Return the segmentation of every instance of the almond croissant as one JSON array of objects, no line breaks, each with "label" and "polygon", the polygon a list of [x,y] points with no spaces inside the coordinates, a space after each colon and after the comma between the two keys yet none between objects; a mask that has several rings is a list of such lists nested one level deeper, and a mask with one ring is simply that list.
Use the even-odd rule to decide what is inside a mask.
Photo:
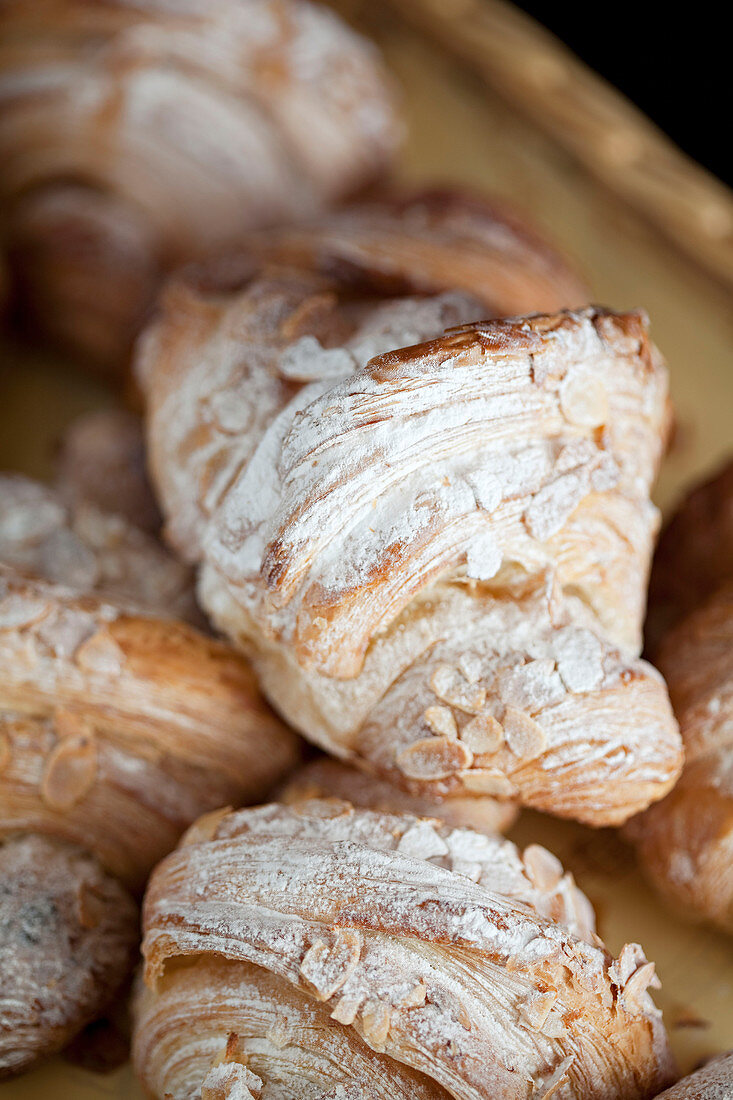
[{"label": "almond croissant", "polygon": [[56,492],[19,477],[0,478],[0,559],[14,564],[0,564],[0,928],[0,1075],[16,1072],[61,1046],[101,1010],[128,975],[137,947],[137,912],[132,896],[141,889],[152,866],[175,845],[182,831],[202,812],[225,803],[253,801],[261,797],[296,759],[295,741],[265,706],[248,667],[230,648],[168,615],[167,607],[191,603],[186,571],[147,536],[92,507],[67,510]]},{"label": "almond croissant", "polygon": [[627,945],[614,961],[588,924],[588,904],[549,853],[535,845],[521,855],[511,843],[413,816],[355,811],[348,803],[316,800],[288,808],[277,805],[205,817],[152,875],[144,906],[145,989],[138,995],[133,1059],[145,1088],[158,1098],[285,1097],[311,1098],[366,1097],[413,1100],[552,1097],[556,1100],[651,1098],[671,1080],[671,1061],[661,1017],[646,989],[657,980],[638,945]]},{"label": "almond croissant", "polygon": [[22,304],[42,331],[102,366],[115,367],[123,360],[162,274],[176,264],[229,246],[254,226],[307,214],[371,181],[386,166],[396,145],[398,129],[387,79],[373,48],[324,7],[302,0],[194,0],[174,4],[153,0],[38,0],[5,0],[0,8],[0,161],[0,195],[6,216],[6,244]]},{"label": "almond croissant", "polygon": [[[712,595],[664,634],[654,658],[666,678],[685,746],[685,766],[678,785],[662,802],[628,824],[629,836],[636,842],[641,861],[656,886],[687,913],[713,922],[733,933],[733,554],[733,465],[710,482],[694,491],[670,523],[653,570],[660,573],[653,591],[665,600],[656,619],[677,618],[687,605],[688,592],[680,581],[686,578],[699,594],[717,583]],[[678,550],[677,582],[673,582],[672,535]]]},{"label": "almond croissant", "polygon": [[250,655],[266,693],[293,725],[331,754],[356,762],[418,796],[495,795],[596,824],[620,823],[668,791],[680,770],[680,741],[663,682],[654,669],[637,659],[650,551],[659,518],[648,496],[662,451],[668,419],[666,370],[640,315],[594,310],[467,325],[482,307],[464,294],[384,299],[356,289],[352,280],[292,270],[267,272],[226,293],[201,281],[173,285],[140,347],[138,374],[147,399],[150,466],[172,544],[200,569],[200,597],[216,624]]}]

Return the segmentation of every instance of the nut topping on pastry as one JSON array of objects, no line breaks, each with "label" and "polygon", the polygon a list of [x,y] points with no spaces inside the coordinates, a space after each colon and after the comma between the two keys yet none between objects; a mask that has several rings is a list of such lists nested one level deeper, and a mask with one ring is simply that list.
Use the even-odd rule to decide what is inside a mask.
[{"label": "nut topping on pastry", "polygon": [[147,400],[152,471],[172,544],[191,561],[201,562],[200,598],[215,623],[250,655],[266,693],[292,724],[326,751],[368,768],[420,797],[460,795],[503,797],[596,824],[620,823],[669,791],[682,764],[679,737],[661,677],[638,657],[649,555],[659,519],[648,495],[662,453],[668,421],[667,373],[642,316],[596,310],[465,325],[477,304],[461,294],[385,299],[355,292],[353,282],[282,269],[264,274],[229,292],[199,280],[175,285],[141,344],[138,372]]},{"label": "nut topping on pastry", "polygon": [[[17,1072],[61,1047],[103,1008],[127,977],[136,953],[138,930],[133,894],[140,891],[152,866],[174,846],[183,830],[206,809],[260,799],[297,759],[295,739],[268,709],[245,662],[228,646],[169,616],[172,610],[193,609],[188,572],[147,534],[89,504],[65,505],[58,492],[21,477],[0,477],[0,558],[13,564],[0,564],[0,904],[0,1075]],[[42,928],[25,932],[28,914],[48,913]]]},{"label": "nut topping on pastry", "polygon": [[[145,988],[138,997],[134,1054],[137,1071],[151,1095],[175,1099],[245,1076],[251,1092],[271,1089],[274,1097],[338,1096],[340,1086],[357,1096],[414,1097],[426,1100],[549,1097],[565,1100],[650,1097],[671,1080],[671,1063],[661,1018],[645,988],[657,981],[639,946],[628,946],[615,963],[596,937],[580,938],[553,911],[562,869],[540,886],[530,880],[514,845],[466,830],[453,830],[427,819],[354,810],[347,802],[310,801],[291,808],[274,805],[202,820],[153,874],[144,906]],[[463,873],[468,860],[477,867],[474,876]]]}]

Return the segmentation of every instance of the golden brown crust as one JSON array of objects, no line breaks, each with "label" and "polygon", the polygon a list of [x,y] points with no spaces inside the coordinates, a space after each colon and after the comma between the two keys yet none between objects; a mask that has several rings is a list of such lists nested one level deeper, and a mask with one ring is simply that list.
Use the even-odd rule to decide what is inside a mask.
[{"label": "golden brown crust", "polygon": [[682,765],[679,739],[663,683],[651,667],[637,660],[648,564],[658,516],[648,497],[668,428],[667,373],[642,316],[599,310],[463,325],[476,303],[460,294],[376,300],[323,275],[282,270],[256,278],[235,294],[178,283],[140,346],[139,377],[146,394],[152,469],[172,543],[192,561],[201,561],[200,596],[213,621],[251,656],[266,694],[294,726],[328,752],[374,771],[420,797],[484,794],[512,799],[595,824],[620,823],[669,791]]},{"label": "golden brown crust", "polygon": [[647,644],[653,654],[665,631],[711,596],[718,587],[733,577],[733,462],[728,462],[710,479],[692,489],[663,529],[655,554],[650,583],[649,602],[649,616],[646,627]]},{"label": "golden brown crust", "polygon": [[[153,1095],[188,1096],[211,1069],[215,1081],[242,1066],[254,1075],[251,1092],[278,1082],[283,1062],[298,1064],[301,1075],[332,1095],[324,1085],[360,1086],[368,1096],[385,1061],[417,1074],[416,1096],[525,1098],[530,1091],[566,1100],[651,1097],[671,1079],[671,1066],[664,1028],[646,990],[654,974],[637,945],[627,945],[615,962],[592,933],[580,940],[562,921],[548,918],[561,887],[562,867],[543,849],[529,849],[522,857],[510,843],[418,818],[356,811],[347,803],[315,800],[291,809],[275,805],[203,820],[154,873],[144,905],[144,949],[147,991],[141,998],[135,1043],[136,1069]],[[355,1058],[320,1059],[325,1036],[304,1037],[308,1005],[323,1005],[342,1030],[333,1038],[337,1048],[355,1037]],[[177,1003],[187,1004],[193,1022],[167,1021]],[[220,1010],[212,1011],[213,991],[221,983]],[[280,1016],[268,1029],[273,1000]],[[286,1095],[308,1096],[303,1084]]]},{"label": "golden brown crust", "polygon": [[629,834],[636,843],[642,863],[656,886],[687,914],[711,921],[733,932],[733,694],[733,583],[721,587],[701,608],[691,614],[665,635],[658,651],[658,664],[666,678],[685,746],[686,763],[681,778],[671,794],[628,825]]},{"label": "golden brown crust", "polygon": [[288,805],[313,798],[335,798],[352,803],[355,807],[388,813],[403,813],[438,818],[453,828],[467,827],[490,834],[507,830],[517,818],[518,807],[514,802],[488,797],[456,797],[437,800],[409,794],[395,785],[333,759],[322,757],[307,764],[292,775],[278,793],[278,800]]},{"label": "golden brown crust", "polygon": [[54,1053],[103,1009],[125,981],[137,954],[138,934],[137,908],[125,889],[88,854],[74,847],[34,835],[0,841],[0,1077],[20,1072],[41,1057]]},{"label": "golden brown crust", "polygon": [[[31,955],[19,957],[21,993],[14,999],[5,964],[0,999],[0,1066],[13,1073],[60,1047],[93,1018],[130,970],[137,936],[134,908],[125,887],[139,892],[152,866],[174,846],[183,830],[206,809],[262,798],[298,758],[297,742],[268,709],[247,664],[228,646],[169,616],[172,610],[195,614],[190,574],[149,535],[83,501],[67,506],[58,492],[20,477],[0,477],[0,843],[0,864],[17,859],[19,878],[7,877],[0,886],[10,917],[0,920],[0,956],[14,958],[15,912],[45,906],[53,915],[54,943],[39,940]],[[90,889],[93,893],[93,932],[79,931]],[[77,896],[85,902],[79,918]]]},{"label": "golden brown crust", "polygon": [[500,202],[462,190],[445,188],[422,190],[380,197],[380,201],[357,203],[330,212],[309,223],[251,235],[244,243],[241,256],[228,258],[197,273],[200,286],[230,292],[243,287],[257,264],[278,264],[316,272],[347,286],[385,296],[410,293],[433,294],[449,290],[465,291],[480,302],[483,316],[509,316],[583,306],[589,299],[588,289],[567,261],[530,226]]},{"label": "golden brown crust", "polygon": [[0,148],[4,169],[1,192],[10,258],[33,321],[50,336],[109,370],[120,368],[162,273],[175,265],[231,246],[253,227],[308,214],[370,182],[386,168],[398,139],[391,87],[375,51],[328,10],[305,0],[212,0],[204,5],[85,0],[42,0],[31,13],[23,0],[8,0],[0,16],[3,127]]},{"label": "golden brown crust", "polygon": [[174,845],[182,830],[203,811],[228,802],[257,801],[297,759],[296,739],[274,717],[259,694],[251,669],[231,648],[175,621],[127,614],[112,605],[39,580],[29,580],[0,565],[0,657],[4,671],[0,688],[4,766],[0,775],[0,832],[41,831],[86,845],[112,871],[138,889],[154,864]]},{"label": "golden brown crust", "polygon": [[713,1059],[704,1066],[659,1095],[658,1100],[728,1100],[733,1094],[733,1053],[729,1053]]}]

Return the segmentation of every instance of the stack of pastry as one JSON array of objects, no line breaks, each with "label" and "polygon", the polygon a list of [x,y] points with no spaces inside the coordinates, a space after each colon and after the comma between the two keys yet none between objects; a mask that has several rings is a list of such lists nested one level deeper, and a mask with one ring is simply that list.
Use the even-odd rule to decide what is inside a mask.
[{"label": "stack of pastry", "polygon": [[[326,208],[383,173],[398,135],[391,92],[371,47],[307,0],[138,1],[46,0],[33,7],[11,0],[0,10],[4,246],[15,310],[79,355],[119,372],[138,333],[133,369],[146,427],[120,411],[85,418],[64,438],[53,487],[11,474],[0,479],[0,1022],[0,1074],[17,1072],[60,1047],[122,993],[138,944],[137,902],[143,891],[143,965],[134,998],[134,1064],[145,1090],[161,1100],[549,1100],[649,1100],[676,1079],[664,1026],[649,991],[659,983],[639,944],[627,943],[614,959],[597,935],[592,905],[553,855],[535,843],[522,852],[500,835],[523,805],[595,826],[626,825],[654,873],[721,923],[730,922],[730,890],[721,903],[711,884],[727,869],[730,588],[671,630],[658,649],[688,750],[684,774],[681,736],[662,675],[640,657],[648,572],[660,518],[649,497],[670,429],[666,368],[643,315],[589,307],[587,287],[562,257],[504,206],[450,190],[355,197],[335,210]],[[683,515],[666,544],[721,585],[729,578],[720,536],[698,545]],[[722,1061],[669,1096],[727,1087],[731,1062]],[[679,583],[684,570],[662,549],[654,591]],[[702,788],[715,808],[698,830],[689,815]],[[690,611],[691,582],[655,615]],[[299,742],[289,725],[323,753],[298,770]],[[696,497],[695,516],[723,497],[719,488]],[[731,492],[715,514],[729,535]]]},{"label": "stack of pastry", "polygon": [[[135,1062],[146,1088],[155,1096],[648,1097],[673,1079],[667,1046],[647,990],[655,971],[634,944],[613,961],[594,935],[589,907],[551,855],[535,845],[522,855],[509,843],[477,833],[506,823],[518,802],[597,825],[622,823],[671,789],[682,764],[678,731],[660,674],[638,658],[649,559],[659,517],[648,496],[664,445],[669,416],[665,369],[641,314],[557,310],[583,293],[572,273],[499,210],[463,196],[429,193],[383,204],[361,204],[293,231],[257,235],[237,259],[193,269],[170,284],[137,350],[137,378],[145,399],[150,465],[170,544],[199,571],[199,598],[212,620],[251,660],[266,694],[289,723],[334,758],[308,764],[280,794],[287,806],[205,819],[152,877],[144,914],[145,987],[138,992]],[[476,323],[476,316],[531,310],[533,303],[554,312]]]}]

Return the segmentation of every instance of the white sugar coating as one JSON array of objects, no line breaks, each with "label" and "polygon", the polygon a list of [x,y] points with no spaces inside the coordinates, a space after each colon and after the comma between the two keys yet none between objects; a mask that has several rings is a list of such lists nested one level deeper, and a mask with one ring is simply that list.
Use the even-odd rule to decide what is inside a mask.
[{"label": "white sugar coating", "polygon": [[127,606],[163,612],[169,615],[198,620],[199,614],[195,606],[192,574],[155,539],[122,518],[86,503],[66,504],[60,491],[19,475],[0,475],[0,562],[85,593],[97,592],[106,597],[119,600]]},{"label": "white sugar coating", "polygon": [[[334,756],[357,761],[416,796],[496,795],[597,824],[619,823],[668,789],[680,764],[679,740],[662,682],[638,660],[645,578],[658,515],[648,499],[666,422],[665,371],[638,318],[594,311],[464,326],[408,350],[399,345],[432,335],[473,305],[461,296],[366,301],[319,276],[290,273],[255,279],[233,295],[181,298],[170,310],[187,327],[186,310],[200,311],[204,337],[159,373],[164,396],[151,392],[153,448],[168,448],[161,481],[171,534],[183,552],[201,558],[200,598],[216,624],[250,656],[264,689],[292,725]],[[250,419],[241,432],[228,436],[217,422],[180,407],[182,389],[208,411],[214,391],[247,408]],[[608,398],[608,418],[592,425],[565,378],[572,373],[597,379]],[[450,670],[451,686],[436,691],[434,676],[441,667]],[[155,337],[145,361],[155,391]],[[484,737],[463,730],[474,716],[483,722]]]},{"label": "white sugar coating", "polygon": [[468,576],[479,580],[489,580],[496,575],[501,566],[503,557],[499,543],[493,533],[488,529],[474,536],[468,544],[466,566],[466,572]]},{"label": "white sugar coating", "polygon": [[[374,814],[331,800],[236,812],[190,830],[185,846],[163,863],[152,879],[146,905],[144,949],[150,990],[146,995],[148,1017],[168,996],[185,997],[188,983],[207,979],[213,953],[225,957],[242,977],[239,998],[265,997],[278,1014],[271,1050],[285,1051],[294,1024],[289,1005],[298,994],[323,1007],[357,1044],[361,1038],[375,1053],[420,1072],[455,1096],[524,1095],[529,1084],[540,1090],[557,1072],[573,1074],[565,1052],[571,1043],[584,1080],[601,1076],[611,1060],[620,1079],[632,1079],[642,1033],[662,1066],[666,1057],[658,1013],[644,989],[648,968],[642,955],[628,978],[628,1006],[608,970],[613,961],[598,944],[577,939],[568,929],[586,904],[566,875],[555,876],[553,858],[537,849],[530,864],[537,882],[549,866],[551,888],[540,888],[531,880],[515,847],[507,842],[402,815]],[[622,1042],[586,1041],[583,1030],[565,1022],[578,1014],[623,1014]],[[252,1025],[243,1000],[241,1015],[248,1065],[268,1080],[256,1057],[263,1048],[247,1039]],[[548,984],[557,991],[557,1001],[525,1010]],[[427,858],[416,853],[436,847],[430,829],[448,851]],[[456,871],[454,864],[483,871],[480,881]],[[181,960],[185,968],[165,969],[168,958]],[[144,1045],[150,1032],[141,1029],[138,1043]],[[626,1032],[634,1035],[625,1054]],[[638,986],[640,1002],[630,1007]],[[225,984],[218,1000],[229,997]]]}]

